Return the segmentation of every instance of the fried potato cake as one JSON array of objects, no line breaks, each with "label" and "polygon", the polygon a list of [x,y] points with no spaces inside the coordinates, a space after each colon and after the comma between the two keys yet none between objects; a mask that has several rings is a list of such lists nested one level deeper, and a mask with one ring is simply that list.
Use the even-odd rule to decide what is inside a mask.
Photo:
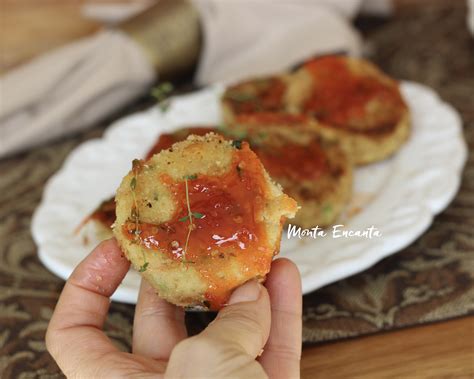
[{"label": "fried potato cake", "polygon": [[308,61],[293,73],[246,81],[229,87],[222,96],[221,103],[224,121],[233,134],[238,133],[277,132],[292,140],[299,141],[301,134],[314,130],[332,138],[339,138],[342,144],[347,147],[353,162],[360,165],[385,159],[399,149],[408,137],[410,130],[409,111],[401,95],[397,82],[383,73],[374,65],[364,60],[339,56],[325,56]]},{"label": "fried potato cake", "polygon": [[349,147],[354,163],[360,165],[383,160],[398,150],[408,137],[410,132],[409,110],[404,101],[400,92],[398,82],[386,75],[374,65],[366,60],[340,56],[324,56],[307,62],[294,73],[291,83],[293,93],[298,93],[297,108],[299,113],[314,118],[317,122],[311,125],[327,135],[339,138]]},{"label": "fried potato cake", "polygon": [[270,135],[264,143],[255,143],[251,145],[257,155],[272,178],[281,185],[286,193],[298,202],[300,209],[295,217],[289,222],[304,228],[310,228],[316,226],[326,227],[332,224],[342,212],[350,198],[352,190],[352,164],[346,151],[337,139],[333,139],[316,134],[307,135],[301,135],[298,142]]},{"label": "fried potato cake", "polygon": [[230,141],[210,132],[204,136],[192,136],[153,156],[149,161],[134,161],[132,169],[122,182],[116,194],[116,221],[114,227],[114,234],[127,257],[165,300],[181,306],[198,306],[216,310],[225,304],[233,289],[252,278],[263,280],[269,271],[272,258],[279,250],[282,227],[287,217],[292,218],[297,210],[297,202],[283,193],[280,187],[272,181],[258,158],[246,142]]},{"label": "fried potato cake", "polygon": [[[105,200],[79,225],[78,229],[86,240],[100,241],[113,237],[111,228],[115,220],[115,196]],[[194,126],[179,129],[172,133],[164,133],[159,136],[155,143],[145,156],[145,160],[149,159],[154,155],[164,149],[168,149],[176,142],[182,141],[192,134],[199,135],[204,135],[214,130],[214,128],[209,126]]]},{"label": "fried potato cake", "polygon": [[300,101],[299,93],[292,84],[292,75],[281,75],[249,80],[233,85],[226,89],[221,99],[222,113],[224,124],[228,133],[237,138],[245,138],[250,132],[255,136],[261,133],[275,132],[281,134],[290,139],[298,138],[296,131],[306,130],[311,119],[303,114],[294,114]]}]

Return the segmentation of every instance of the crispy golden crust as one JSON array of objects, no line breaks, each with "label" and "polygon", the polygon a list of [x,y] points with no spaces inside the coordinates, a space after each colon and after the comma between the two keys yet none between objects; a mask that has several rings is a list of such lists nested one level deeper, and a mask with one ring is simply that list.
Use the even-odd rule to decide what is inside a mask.
[{"label": "crispy golden crust", "polygon": [[[297,209],[296,202],[284,194],[278,186],[274,184],[254,154],[244,145],[233,144],[210,132],[204,137],[191,136],[186,140],[173,145],[171,149],[162,151],[140,166],[139,170],[133,169],[123,180],[116,194],[117,216],[114,233],[123,251],[136,269],[142,269],[142,274],[165,300],[181,306],[207,306],[218,294],[226,296],[237,286],[254,277],[263,280],[270,267],[271,258],[279,249],[282,225],[286,217],[293,217]],[[252,175],[251,180],[255,180],[263,186],[260,195],[253,199],[254,218],[262,232],[258,246],[238,254],[217,243],[206,253],[184,249],[184,240],[172,241],[171,246],[180,246],[180,255],[170,255],[170,247],[164,243],[150,247],[151,239],[146,239],[146,225],[178,235],[187,234],[189,222],[173,222],[188,205],[204,214],[195,213],[190,236],[194,244],[204,231],[203,226],[211,214],[201,210],[190,194],[186,204],[182,204],[183,198],[176,188],[191,185],[197,186],[204,179],[213,183],[222,183],[223,188],[216,188],[226,197],[226,178],[235,175]],[[135,216],[138,221],[134,230],[127,229]],[[229,203],[247,210],[249,205],[237,204]],[[138,231],[137,240],[128,233]],[[228,217],[221,220],[233,219],[231,213]],[[254,162],[254,166],[249,167],[249,162]],[[178,220],[188,221],[185,217]],[[243,162],[247,163],[236,169]]]},{"label": "crispy golden crust", "polygon": [[405,111],[398,123],[391,128],[390,133],[376,133],[372,134],[366,133],[358,133],[342,130],[318,123],[313,124],[312,127],[327,137],[336,138],[340,140],[347,148],[355,164],[362,165],[377,162],[386,159],[399,150],[409,137],[411,128],[410,125],[410,116],[408,111]]}]

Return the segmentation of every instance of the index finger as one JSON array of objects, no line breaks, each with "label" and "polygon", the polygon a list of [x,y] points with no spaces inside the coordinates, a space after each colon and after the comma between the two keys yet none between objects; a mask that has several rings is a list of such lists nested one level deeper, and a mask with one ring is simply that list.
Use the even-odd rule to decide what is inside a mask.
[{"label": "index finger", "polygon": [[259,360],[270,378],[298,378],[300,374],[300,363],[302,344],[302,301],[301,280],[299,272],[295,264],[287,259],[281,258],[274,261],[270,272],[265,283],[269,293],[271,301],[271,315],[272,319],[270,335],[262,355]]},{"label": "index finger", "polygon": [[46,346],[63,371],[67,372],[77,364],[98,355],[117,350],[111,342],[102,331],[109,307],[110,298],[128,271],[130,264],[123,255],[114,238],[101,243],[78,265],[69,278],[66,283],[49,324],[46,336]]}]

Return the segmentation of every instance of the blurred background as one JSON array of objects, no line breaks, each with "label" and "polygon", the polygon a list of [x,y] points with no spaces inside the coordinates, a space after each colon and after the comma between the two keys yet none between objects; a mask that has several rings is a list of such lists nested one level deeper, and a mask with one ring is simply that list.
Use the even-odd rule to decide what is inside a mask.
[{"label": "blurred background", "polygon": [[[98,31],[102,26],[104,21],[113,23],[128,15],[138,12],[154,1],[152,0],[0,0],[1,14],[1,26],[0,46],[1,50],[0,73],[4,73],[10,69],[42,53]],[[365,14],[377,15],[388,18],[403,13],[410,13],[415,14],[424,7],[428,13],[431,7],[466,9],[468,3],[464,0],[371,0],[372,7],[365,8]]]},{"label": "blurred background", "polygon": [[[157,81],[171,80],[177,83],[200,86],[220,81],[233,81],[253,76],[281,71],[290,68],[315,55],[341,53],[365,57],[377,61],[380,54],[395,53],[394,47],[369,38],[385,23],[400,18],[419,17],[419,22],[413,24],[413,30],[399,31],[399,39],[405,43],[397,48],[410,49],[417,41],[403,34],[434,41],[414,48],[418,55],[424,54],[425,73],[431,81],[439,79],[439,65],[448,70],[466,64],[464,56],[449,62],[454,43],[468,43],[462,49],[467,57],[472,45],[468,25],[472,26],[474,17],[468,6],[473,0],[321,0],[310,2],[304,0],[282,1],[270,7],[266,1],[230,1],[225,3],[212,0],[173,1],[169,0],[135,0],[59,1],[1,0],[0,73],[0,90],[4,101],[0,110],[0,123],[4,141],[0,147],[0,157],[15,153],[67,134],[85,129],[146,94]],[[422,20],[434,17],[432,9],[440,13],[437,30],[426,31]],[[399,65],[395,55],[389,60],[386,55],[382,69],[390,70],[386,65]],[[457,35],[450,35],[449,23],[458,23]],[[414,70],[418,69],[404,57],[404,69]],[[409,72],[397,79],[412,79]],[[469,85],[462,80],[459,85]]]}]

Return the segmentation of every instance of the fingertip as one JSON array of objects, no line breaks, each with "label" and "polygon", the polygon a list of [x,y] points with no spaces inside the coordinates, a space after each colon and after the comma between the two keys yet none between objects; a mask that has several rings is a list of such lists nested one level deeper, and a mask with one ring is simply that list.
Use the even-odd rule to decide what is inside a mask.
[{"label": "fingertip", "polygon": [[289,259],[285,258],[277,258],[279,259],[275,259],[272,263],[270,274],[275,273],[275,274],[279,273],[283,271],[284,272],[286,276],[290,276],[296,278],[296,277],[301,280],[300,273],[298,268],[294,262]]},{"label": "fingertip", "polygon": [[302,328],[302,302],[301,279],[298,268],[292,261],[284,258],[276,259],[272,264],[272,267],[265,284],[271,299],[272,319],[270,337],[262,355],[259,359],[269,377],[298,377],[299,373],[301,350]]},{"label": "fingertip", "polygon": [[255,280],[251,280],[236,289],[232,295],[227,306],[221,309],[215,319],[200,335],[225,343],[231,349],[237,349],[254,357],[258,355],[268,339],[271,326],[271,315],[270,298],[267,289]]},{"label": "fingertip", "polygon": [[280,258],[272,262],[272,266],[270,272],[267,277],[265,284],[269,294],[272,308],[277,308],[297,313],[301,313],[302,301],[302,296],[301,277],[298,268],[291,260],[284,258]]},{"label": "fingertip", "polygon": [[286,258],[278,258],[272,262],[271,270],[267,276],[267,279],[264,285],[269,289],[272,287],[285,287],[289,286],[295,290],[301,292],[301,276],[298,268],[295,263],[290,260]]},{"label": "fingertip", "polygon": [[49,330],[56,332],[73,327],[90,326],[101,328],[106,317],[110,301],[110,297],[115,291],[127,273],[130,265],[123,255],[114,238],[100,243],[74,270],[67,281],[50,322]]},{"label": "fingertip", "polygon": [[[148,283],[146,279],[142,278],[140,288],[137,304],[135,309],[133,339],[133,352],[140,355],[160,360],[165,360],[169,359],[171,352],[180,341],[187,337],[187,333],[184,321],[184,310],[160,298],[153,287]],[[149,333],[154,330],[160,333]]]},{"label": "fingertip", "polygon": [[108,297],[111,296],[126,274],[130,266],[130,262],[126,258],[118,245],[116,240],[113,238],[101,242],[76,268],[70,276],[69,281],[74,284]]},{"label": "fingertip", "polygon": [[121,262],[128,262],[128,261],[117,242],[116,238],[112,238],[102,241],[96,246],[92,252],[94,254],[102,255],[104,259],[107,259],[112,261]]},{"label": "fingertip", "polygon": [[236,289],[235,289],[230,298],[227,305],[231,305],[243,302],[250,302],[258,300],[260,296],[263,287],[258,281],[254,279],[247,282]]}]

